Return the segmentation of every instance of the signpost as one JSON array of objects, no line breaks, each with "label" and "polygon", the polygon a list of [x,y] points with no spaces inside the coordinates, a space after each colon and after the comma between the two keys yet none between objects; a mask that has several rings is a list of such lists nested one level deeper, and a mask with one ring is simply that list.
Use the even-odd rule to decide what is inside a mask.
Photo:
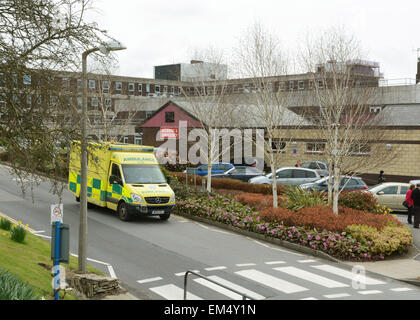
[{"label": "signpost", "polygon": [[54,280],[53,278],[54,299],[59,301],[60,277],[60,262],[69,263],[69,226],[62,223],[63,221],[63,204],[57,204],[55,205],[51,205],[51,221],[52,229],[51,236],[52,234],[51,245],[51,258],[53,261],[53,272]]},{"label": "signpost", "polygon": [[170,128],[162,127],[160,130],[161,139],[174,139],[178,140],[179,138],[179,128]]}]

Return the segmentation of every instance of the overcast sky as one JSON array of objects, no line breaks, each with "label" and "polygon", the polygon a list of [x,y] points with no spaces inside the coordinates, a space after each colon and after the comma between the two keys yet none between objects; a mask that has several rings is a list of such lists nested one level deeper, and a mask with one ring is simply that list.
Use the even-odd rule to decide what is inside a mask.
[{"label": "overcast sky", "polygon": [[128,76],[153,78],[153,66],[176,63],[187,63],[191,58],[191,52],[196,48],[206,48],[210,45],[229,52],[237,43],[237,39],[257,19],[273,32],[277,33],[284,45],[293,48],[305,32],[327,27],[341,25],[360,40],[362,47],[367,54],[365,58],[379,62],[386,79],[408,78],[415,79],[417,64],[417,48],[420,48],[420,0],[401,0],[397,1],[381,0],[301,0],[297,1],[271,0],[135,0],[95,0],[95,6],[99,12],[90,15],[89,19],[94,20],[112,36],[125,44],[128,49],[117,53],[120,66],[118,74]]}]

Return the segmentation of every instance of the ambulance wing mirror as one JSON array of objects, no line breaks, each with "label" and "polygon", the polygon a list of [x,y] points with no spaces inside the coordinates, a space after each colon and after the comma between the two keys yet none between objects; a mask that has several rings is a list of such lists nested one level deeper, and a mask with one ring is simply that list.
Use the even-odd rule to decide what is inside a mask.
[{"label": "ambulance wing mirror", "polygon": [[170,184],[171,182],[171,178],[172,177],[168,176],[167,176],[166,180],[167,178],[167,183]]}]

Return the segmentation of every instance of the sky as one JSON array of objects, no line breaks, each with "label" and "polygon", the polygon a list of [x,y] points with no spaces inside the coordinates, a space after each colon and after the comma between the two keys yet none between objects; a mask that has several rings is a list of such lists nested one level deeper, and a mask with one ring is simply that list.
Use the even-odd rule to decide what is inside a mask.
[{"label": "sky", "polygon": [[114,72],[118,75],[153,78],[153,66],[177,63],[188,63],[193,58],[192,53],[195,49],[204,49],[212,46],[229,54],[237,44],[238,39],[255,21],[259,21],[269,30],[279,37],[283,45],[293,51],[298,45],[300,40],[307,32],[314,33],[323,28],[334,26],[341,26],[358,39],[365,54],[364,59],[379,62],[385,79],[416,79],[418,50],[420,46],[420,0],[401,0],[397,1],[381,0],[287,0],[125,0],[94,0],[95,12],[88,13],[87,20],[94,21],[111,36],[124,44],[128,49],[116,53],[119,63],[119,69]]}]

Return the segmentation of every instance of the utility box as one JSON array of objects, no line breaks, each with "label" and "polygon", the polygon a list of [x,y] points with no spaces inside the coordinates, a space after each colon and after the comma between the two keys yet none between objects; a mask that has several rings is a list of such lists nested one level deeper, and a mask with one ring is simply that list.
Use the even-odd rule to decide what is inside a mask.
[{"label": "utility box", "polygon": [[58,228],[60,228],[60,241],[61,245],[60,250],[60,255],[59,257],[55,257],[55,245],[56,229],[57,227],[56,224],[52,224],[52,228],[51,237],[52,235],[51,244],[51,258],[53,261],[58,259],[58,262],[69,264],[69,245],[70,247],[69,238],[70,240],[69,225],[67,224],[61,224]]}]

